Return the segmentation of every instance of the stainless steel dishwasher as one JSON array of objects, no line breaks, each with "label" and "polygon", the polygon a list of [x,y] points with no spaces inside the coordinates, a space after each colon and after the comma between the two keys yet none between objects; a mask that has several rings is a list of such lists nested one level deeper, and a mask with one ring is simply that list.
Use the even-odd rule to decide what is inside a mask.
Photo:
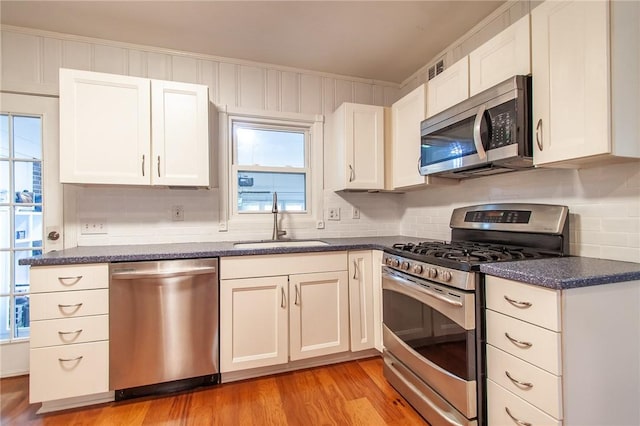
[{"label": "stainless steel dishwasher", "polygon": [[165,261],[114,263],[110,264],[110,320],[110,389],[115,390],[115,400],[157,393],[166,393],[219,382],[219,294],[218,259],[190,259]]}]

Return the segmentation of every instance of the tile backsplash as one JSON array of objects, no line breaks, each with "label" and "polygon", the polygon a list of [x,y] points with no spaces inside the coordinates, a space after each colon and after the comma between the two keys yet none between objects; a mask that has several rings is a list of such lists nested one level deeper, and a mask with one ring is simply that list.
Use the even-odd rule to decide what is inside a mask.
[{"label": "tile backsplash", "polygon": [[[568,205],[570,212],[571,254],[582,256],[640,262],[640,166],[636,161],[578,170],[560,169],[537,169],[462,181],[456,186],[435,187],[402,194],[380,193],[336,193],[324,191],[325,229],[295,230],[288,235],[297,238],[318,238],[389,235],[397,234],[446,240],[450,239],[449,218],[454,207],[495,202],[530,202]],[[252,227],[238,231],[218,232],[218,190],[182,190],[102,187],[78,187],[76,205],[77,227],[84,221],[100,219],[107,222],[107,234],[83,235],[78,232],[78,245],[102,245],[242,240],[270,238],[271,226]],[[184,221],[171,221],[171,207],[180,204],[184,207]],[[340,208],[341,221],[328,221],[326,213],[327,208]],[[354,206],[360,211],[360,219],[352,219]]]}]

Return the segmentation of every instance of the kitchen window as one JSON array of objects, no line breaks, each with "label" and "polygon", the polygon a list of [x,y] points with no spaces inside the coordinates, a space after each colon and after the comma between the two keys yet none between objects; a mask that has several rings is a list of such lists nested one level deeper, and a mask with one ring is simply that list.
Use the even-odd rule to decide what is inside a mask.
[{"label": "kitchen window", "polygon": [[223,142],[220,146],[221,152],[229,161],[221,166],[227,168],[225,182],[221,182],[221,188],[228,188],[221,198],[220,230],[237,230],[246,231],[263,230],[268,231],[272,222],[272,210],[273,194],[277,193],[279,212],[284,229],[299,229],[322,228],[323,166],[323,116],[295,113],[252,111],[227,108],[221,115]]}]

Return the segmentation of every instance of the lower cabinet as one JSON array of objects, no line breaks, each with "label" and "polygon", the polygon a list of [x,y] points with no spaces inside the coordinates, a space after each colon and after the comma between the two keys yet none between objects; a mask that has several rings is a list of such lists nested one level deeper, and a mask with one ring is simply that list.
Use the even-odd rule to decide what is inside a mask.
[{"label": "lower cabinet", "polygon": [[349,285],[347,271],[347,252],[260,256],[226,257],[221,259],[220,272],[221,277],[220,290],[220,357],[221,373],[276,365],[298,360],[349,351]]},{"label": "lower cabinet", "polygon": [[[350,346],[352,351],[370,349],[374,347],[376,338],[375,329],[375,313],[374,300],[376,300],[373,267],[373,253],[369,250],[349,252],[349,288]],[[381,321],[378,317],[378,325]]]},{"label": "lower cabinet", "polygon": [[640,396],[639,378],[640,374],[640,323],[638,315],[640,311],[640,280],[560,290],[551,289],[496,277],[488,276],[486,280],[487,392],[488,425],[530,425],[640,424],[640,410],[636,407]]}]

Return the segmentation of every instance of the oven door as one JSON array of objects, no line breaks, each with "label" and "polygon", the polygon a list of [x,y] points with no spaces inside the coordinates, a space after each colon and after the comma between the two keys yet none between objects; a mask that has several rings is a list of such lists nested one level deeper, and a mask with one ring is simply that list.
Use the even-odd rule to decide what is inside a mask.
[{"label": "oven door", "polygon": [[[441,423],[432,417],[439,416],[444,424],[472,424],[477,412],[476,348],[475,311],[475,293],[450,288],[408,275],[383,266],[382,271],[383,305],[383,341],[385,348],[385,375],[432,425]],[[416,399],[424,402],[426,413],[415,404]],[[453,418],[458,419],[453,423],[449,423]],[[412,395],[405,395],[408,390]]]}]

